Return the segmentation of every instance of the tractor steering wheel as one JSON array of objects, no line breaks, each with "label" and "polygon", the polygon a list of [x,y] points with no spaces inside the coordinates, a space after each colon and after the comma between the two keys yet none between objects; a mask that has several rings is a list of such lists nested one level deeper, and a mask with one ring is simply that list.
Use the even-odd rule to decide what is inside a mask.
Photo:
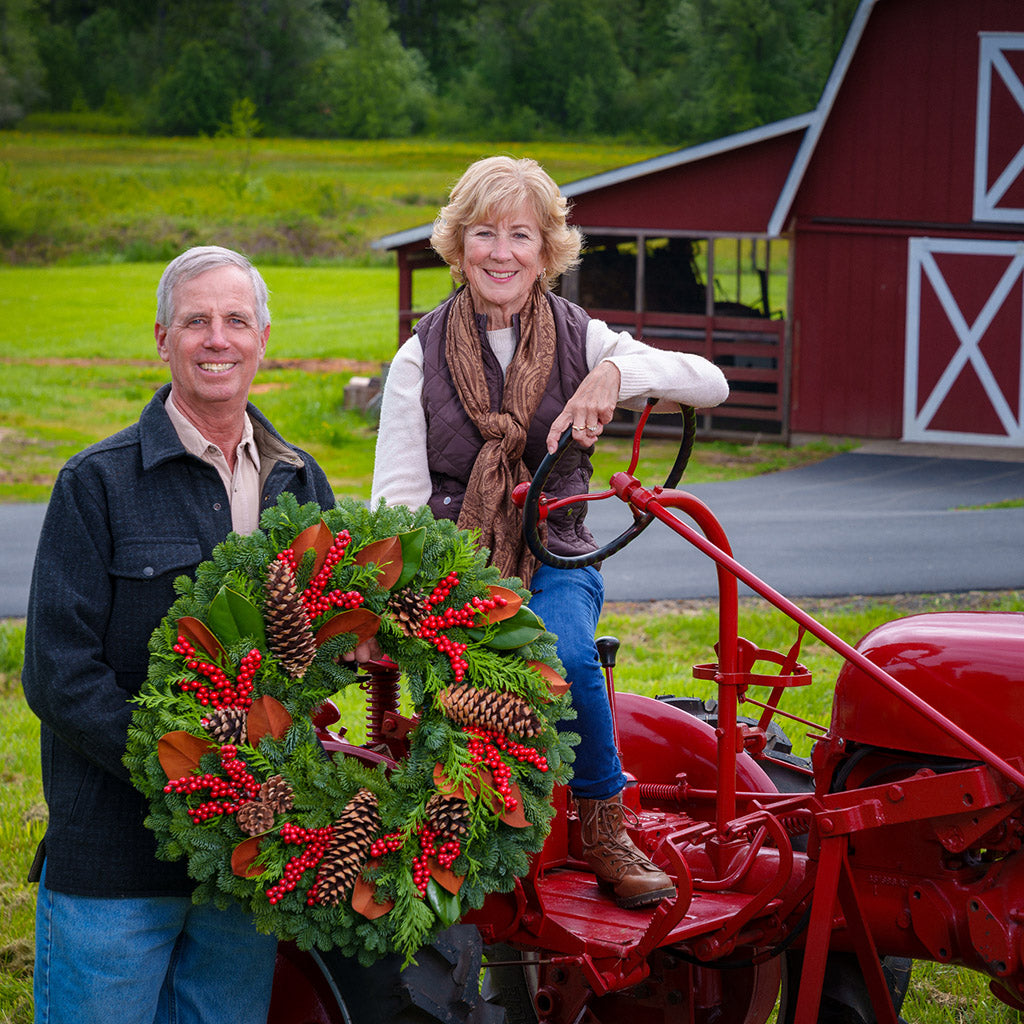
[{"label": "tractor steering wheel", "polygon": [[[585,567],[599,562],[622,549],[634,539],[649,525],[653,518],[651,514],[636,517],[634,523],[613,540],[594,551],[574,556],[559,556],[545,547],[539,532],[540,512],[543,488],[553,469],[572,440],[572,429],[570,425],[562,434],[556,451],[545,456],[535,474],[527,492],[523,509],[525,539],[533,555],[544,564],[561,569]],[[681,478],[692,451],[696,430],[696,415],[693,407],[685,406],[681,408],[683,429],[680,446],[663,488],[673,488]],[[633,473],[638,459],[640,439],[650,412],[657,399],[648,399],[647,406],[636,428],[632,460],[628,472]],[[580,496],[564,500],[565,505],[587,500],[598,500],[615,494],[614,489],[600,494]]]}]

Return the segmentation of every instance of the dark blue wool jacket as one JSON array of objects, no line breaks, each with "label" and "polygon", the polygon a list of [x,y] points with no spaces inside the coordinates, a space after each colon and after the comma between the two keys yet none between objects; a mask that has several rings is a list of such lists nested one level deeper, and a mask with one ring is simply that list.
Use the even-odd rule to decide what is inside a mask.
[{"label": "dark blue wool jacket", "polygon": [[[42,776],[50,815],[45,840],[47,886],[55,891],[98,896],[188,894],[193,887],[182,862],[166,863],[155,859],[155,838],[143,824],[149,805],[131,784],[123,762],[131,704],[147,675],[149,638],[175,599],[173,579],[192,572],[232,530],[228,496],[215,468],[186,453],[163,406],[171,385],[165,385],[144,409],[137,423],[71,458],[58,476],[44,521],[30,591],[23,684],[28,703],[41,720]],[[309,455],[287,444],[251,403],[248,407],[261,460],[261,509],[273,505],[282,492],[291,491],[298,500],[332,508],[335,500],[325,475]]]}]

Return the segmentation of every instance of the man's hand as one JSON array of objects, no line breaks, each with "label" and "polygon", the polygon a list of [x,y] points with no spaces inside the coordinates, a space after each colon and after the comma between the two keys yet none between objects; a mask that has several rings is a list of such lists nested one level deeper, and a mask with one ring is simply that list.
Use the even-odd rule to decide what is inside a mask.
[{"label": "man's hand", "polygon": [[380,659],[383,653],[380,648],[375,638],[370,638],[369,640],[358,644],[354,649],[342,655],[342,659],[347,662],[363,663]]}]

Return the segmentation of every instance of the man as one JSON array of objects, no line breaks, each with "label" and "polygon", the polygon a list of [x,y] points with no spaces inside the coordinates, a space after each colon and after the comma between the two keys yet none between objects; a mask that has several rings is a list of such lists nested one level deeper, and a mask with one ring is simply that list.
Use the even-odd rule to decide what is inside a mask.
[{"label": "man", "polygon": [[145,407],[137,423],[71,458],[56,481],[41,534],[30,592],[23,685],[29,704],[41,720],[42,771],[50,821],[33,870],[40,883],[37,910],[35,986],[36,1020],[42,1024],[128,1024],[173,1021],[179,1024],[264,1024],[268,1010],[276,949],[274,937],[258,934],[242,909],[192,905],[185,863],[156,861],[154,836],[143,825],[148,809],[122,762],[133,698],[147,675],[149,637],[174,600],[173,580],[194,570],[232,530],[245,534],[256,529],[260,512],[288,490],[300,501],[334,506],[328,479],[310,456],[285,442],[247,398],[271,329],[265,283],[246,257],[216,246],[188,249],[167,266],[159,284],[155,335],[158,353],[169,366],[171,379]]}]

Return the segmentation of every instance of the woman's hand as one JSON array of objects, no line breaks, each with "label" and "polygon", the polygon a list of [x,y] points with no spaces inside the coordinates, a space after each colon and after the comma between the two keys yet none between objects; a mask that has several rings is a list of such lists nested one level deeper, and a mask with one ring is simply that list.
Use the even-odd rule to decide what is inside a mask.
[{"label": "woman's hand", "polygon": [[617,402],[620,388],[620,372],[614,363],[605,360],[592,370],[584,379],[561,413],[553,421],[547,440],[547,451],[552,454],[556,451],[560,437],[567,427],[572,426],[574,440],[583,447],[590,447],[602,432],[604,425],[612,420]]}]

